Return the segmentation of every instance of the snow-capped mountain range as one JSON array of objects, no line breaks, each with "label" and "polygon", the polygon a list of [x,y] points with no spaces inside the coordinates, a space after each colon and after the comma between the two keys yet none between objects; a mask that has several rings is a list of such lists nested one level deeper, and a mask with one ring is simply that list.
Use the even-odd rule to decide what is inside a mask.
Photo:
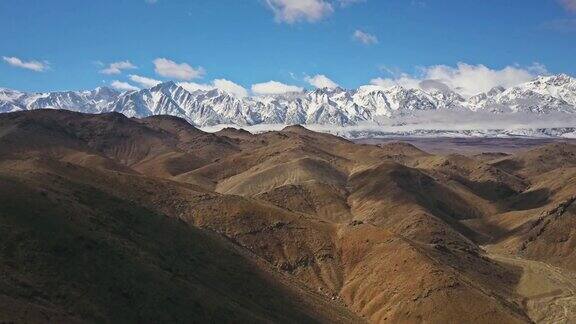
[{"label": "snow-capped mountain range", "polygon": [[218,89],[208,90],[187,89],[185,84],[165,82],[149,89],[121,92],[103,86],[90,91],[73,92],[26,93],[8,89],[0,88],[0,112],[39,109],[64,109],[89,113],[119,112],[129,117],[142,117],[165,114],[181,117],[198,127],[222,124],[250,125],[265,124],[311,124],[347,126],[367,122],[378,123],[383,120],[412,115],[422,112],[442,111],[499,114],[525,113],[538,115],[556,113],[576,114],[576,79],[564,74],[539,77],[529,82],[507,89],[499,87],[466,99],[450,89],[408,89],[397,86],[386,88],[374,86],[363,86],[355,90],[347,90],[340,88],[326,88],[287,94],[239,98]]}]

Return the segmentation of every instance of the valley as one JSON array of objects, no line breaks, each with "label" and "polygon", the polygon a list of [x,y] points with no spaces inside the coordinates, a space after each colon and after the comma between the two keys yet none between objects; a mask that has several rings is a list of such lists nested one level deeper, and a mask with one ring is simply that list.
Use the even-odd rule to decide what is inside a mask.
[{"label": "valley", "polygon": [[524,259],[519,257],[495,254],[489,254],[490,258],[498,262],[522,268],[522,276],[516,290],[524,299],[523,302],[531,319],[535,322],[540,323],[570,323],[576,316],[576,273],[567,271],[550,265],[546,263]]},{"label": "valley", "polygon": [[354,142],[362,144],[369,144],[374,145],[400,141],[411,144],[428,152],[438,154],[443,154],[458,153],[468,155],[496,153],[501,153],[512,154],[517,152],[555,143],[576,143],[576,139],[565,138],[514,137],[503,138],[485,137],[389,137],[387,138],[363,138],[355,139]]}]

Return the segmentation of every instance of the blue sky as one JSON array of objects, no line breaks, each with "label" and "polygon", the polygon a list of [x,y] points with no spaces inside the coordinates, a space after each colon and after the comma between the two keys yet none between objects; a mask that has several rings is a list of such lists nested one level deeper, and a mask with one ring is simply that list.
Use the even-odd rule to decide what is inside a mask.
[{"label": "blue sky", "polygon": [[409,82],[434,77],[465,88],[471,78],[486,77],[485,87],[522,81],[532,75],[561,72],[576,75],[576,0],[236,0],[109,0],[89,1],[67,0],[0,0],[0,29],[5,33],[0,45],[0,86],[28,91],[77,90],[112,84],[118,87],[144,87],[157,81],[176,79],[200,87],[226,87],[242,94],[250,93],[253,85],[263,83],[258,89],[265,91],[282,91],[282,86],[310,88],[337,84],[348,89],[371,83]]}]

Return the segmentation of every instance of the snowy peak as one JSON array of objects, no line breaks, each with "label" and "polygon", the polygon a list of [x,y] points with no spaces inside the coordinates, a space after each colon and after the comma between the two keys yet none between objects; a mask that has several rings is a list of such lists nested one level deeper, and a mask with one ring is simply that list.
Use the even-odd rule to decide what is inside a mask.
[{"label": "snowy peak", "polygon": [[541,77],[534,81],[532,82],[534,83],[538,83],[540,82],[545,83],[549,85],[556,86],[563,86],[576,83],[576,79],[569,76],[570,75],[564,74],[557,74],[559,75],[555,75],[546,77]]},{"label": "snowy peak", "polygon": [[572,105],[576,105],[576,78],[573,78],[565,74],[561,74],[545,77],[540,77],[517,87],[525,90],[529,90],[544,96],[550,96],[564,101]]},{"label": "snowy peak", "polygon": [[365,122],[375,122],[391,118],[403,118],[426,111],[478,112],[500,114],[529,113],[533,114],[576,113],[576,79],[564,74],[539,77],[529,82],[510,88],[497,87],[467,99],[436,81],[423,82],[420,89],[413,89],[396,86],[385,88],[374,86],[363,86],[356,90],[347,90],[339,87],[318,89],[296,93],[240,98],[219,89],[189,89],[171,81],[165,82],[148,89],[120,93],[110,88],[100,87],[93,90],[80,92],[70,91],[31,94],[8,89],[0,88],[0,112],[36,109],[65,109],[90,113],[118,112],[130,117],[145,117],[155,115],[171,115],[183,118],[198,126],[222,124],[250,125],[257,124],[306,124],[353,125]]},{"label": "snowy peak", "polygon": [[184,90],[183,89],[183,88],[178,85],[174,82],[173,81],[169,81],[167,82],[161,83],[149,89],[150,92],[154,92],[158,93],[160,92],[167,95],[172,95],[180,89]]},{"label": "snowy peak", "polygon": [[16,101],[20,98],[25,95],[23,92],[21,92],[14,90],[4,88],[0,88],[0,101]]},{"label": "snowy peak", "polygon": [[501,87],[495,88],[486,93],[475,96],[468,100],[469,107],[475,111],[485,111],[497,113],[516,112],[547,114],[556,112],[565,113],[576,113],[576,79],[564,74],[550,76],[543,76],[511,88],[505,89]]},{"label": "snowy peak", "polygon": [[498,86],[493,88],[487,92],[487,95],[491,97],[495,96],[505,91],[506,90],[505,88],[501,86]]},{"label": "snowy peak", "polygon": [[101,113],[118,97],[119,93],[110,88],[105,87],[101,87],[90,91],[67,91],[43,93],[36,93],[30,94],[7,89],[0,89],[0,104],[5,108],[0,108],[0,112],[6,112],[6,107],[10,105],[13,109],[11,111],[21,110],[44,109],[62,109],[92,113]]}]

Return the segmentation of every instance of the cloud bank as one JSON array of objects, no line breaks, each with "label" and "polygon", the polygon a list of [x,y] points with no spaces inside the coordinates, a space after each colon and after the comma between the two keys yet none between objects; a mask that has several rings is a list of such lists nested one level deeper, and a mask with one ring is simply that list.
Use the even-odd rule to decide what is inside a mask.
[{"label": "cloud bank", "polygon": [[425,81],[435,81],[437,86],[445,86],[465,97],[469,97],[489,90],[497,86],[508,88],[533,79],[537,76],[547,74],[546,68],[543,65],[536,63],[529,67],[509,66],[499,69],[492,69],[483,65],[472,65],[464,63],[459,63],[454,67],[443,65],[438,65],[420,68],[420,71],[417,76],[404,73],[391,78],[377,78],[369,81],[373,85],[386,88],[397,85],[407,88],[421,88],[426,85],[430,86],[430,83]]}]

